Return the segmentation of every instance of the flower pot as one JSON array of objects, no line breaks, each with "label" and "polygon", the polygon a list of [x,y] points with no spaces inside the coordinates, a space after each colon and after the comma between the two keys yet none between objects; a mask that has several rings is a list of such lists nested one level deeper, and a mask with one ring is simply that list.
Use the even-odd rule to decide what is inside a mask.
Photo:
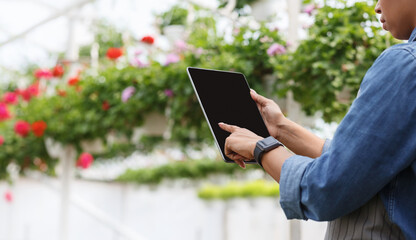
[{"label": "flower pot", "polygon": [[63,152],[64,146],[60,143],[55,141],[54,139],[50,138],[46,138],[45,141],[45,146],[48,153],[50,157],[54,158],[58,158],[60,157],[62,152]]},{"label": "flower pot", "polygon": [[250,6],[252,10],[252,15],[256,21],[263,21],[267,20],[276,13],[277,7],[276,0],[258,0],[251,4],[250,5]]},{"label": "flower pot", "polygon": [[90,140],[82,140],[80,143],[82,150],[91,154],[99,154],[104,152],[105,150],[105,148],[102,140],[97,138],[98,139]]},{"label": "flower pot", "polygon": [[131,140],[133,142],[138,142],[143,135],[146,136],[163,136],[168,130],[168,120],[166,116],[162,114],[157,112],[152,112],[154,113],[149,113],[145,118],[144,123],[142,126],[134,128],[133,133]]},{"label": "flower pot", "polygon": [[115,131],[111,131],[107,134],[106,139],[108,147],[109,146],[116,144],[127,144],[129,141],[127,137],[123,134],[118,133]]},{"label": "flower pot", "polygon": [[171,43],[175,43],[175,42],[184,38],[185,32],[185,26],[181,25],[170,25],[163,28],[163,32],[164,34]]}]

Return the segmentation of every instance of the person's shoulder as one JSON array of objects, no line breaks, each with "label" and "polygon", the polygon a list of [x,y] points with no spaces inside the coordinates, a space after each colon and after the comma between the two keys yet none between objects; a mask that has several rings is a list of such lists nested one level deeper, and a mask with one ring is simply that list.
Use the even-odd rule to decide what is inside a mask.
[{"label": "person's shoulder", "polygon": [[390,47],[383,51],[383,53],[378,57],[381,58],[395,58],[395,59],[400,61],[402,57],[409,57],[412,59],[416,60],[416,41],[412,41],[412,42],[397,44]]},{"label": "person's shoulder", "polygon": [[397,84],[401,81],[407,81],[410,79],[415,79],[416,73],[416,42],[407,43],[399,44],[392,46],[382,52],[367,72],[362,82],[362,87],[373,85],[384,85],[387,83],[393,83]]}]

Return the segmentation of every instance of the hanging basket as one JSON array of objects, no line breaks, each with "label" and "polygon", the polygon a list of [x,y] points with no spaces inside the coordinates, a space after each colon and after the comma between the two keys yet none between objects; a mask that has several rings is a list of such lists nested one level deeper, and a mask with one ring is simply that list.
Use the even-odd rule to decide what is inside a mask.
[{"label": "hanging basket", "polygon": [[251,4],[250,5],[250,6],[252,10],[252,16],[253,16],[255,20],[259,22],[268,20],[269,18],[273,16],[276,12],[277,7],[276,0],[258,0]]},{"label": "hanging basket", "polygon": [[91,154],[99,154],[104,152],[105,151],[105,147],[102,140],[97,138],[98,139],[90,140],[82,140],[80,143],[82,150]]},{"label": "hanging basket", "polygon": [[164,34],[171,43],[175,43],[175,42],[184,38],[185,32],[185,26],[181,25],[170,25],[163,28],[163,30]]}]

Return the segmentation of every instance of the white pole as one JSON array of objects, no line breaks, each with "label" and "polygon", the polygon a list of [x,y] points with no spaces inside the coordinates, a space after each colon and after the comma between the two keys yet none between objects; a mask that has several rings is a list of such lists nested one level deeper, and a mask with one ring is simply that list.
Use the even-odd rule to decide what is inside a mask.
[{"label": "white pole", "polygon": [[288,41],[291,43],[293,48],[296,48],[298,44],[299,36],[298,38],[299,22],[300,4],[300,0],[287,0],[287,6],[289,21],[288,37]]},{"label": "white pole", "polygon": [[[295,49],[298,45],[299,38],[298,34],[299,26],[299,17],[300,9],[301,5],[300,0],[287,0],[288,12],[289,19],[288,40],[292,45],[292,48]],[[299,104],[294,101],[292,92],[289,92],[287,97],[288,113],[289,117],[298,122],[303,118],[303,115]],[[291,220],[293,221],[289,221],[289,235],[291,240],[301,240],[301,233],[300,222],[296,220]]]},{"label": "white pole", "polygon": [[60,223],[60,235],[59,239],[64,240],[68,240],[68,222],[70,199],[70,187],[73,176],[74,164],[75,166],[76,151],[73,146],[68,145],[64,147],[59,160],[62,162],[63,169],[61,179],[62,183],[61,198]]}]

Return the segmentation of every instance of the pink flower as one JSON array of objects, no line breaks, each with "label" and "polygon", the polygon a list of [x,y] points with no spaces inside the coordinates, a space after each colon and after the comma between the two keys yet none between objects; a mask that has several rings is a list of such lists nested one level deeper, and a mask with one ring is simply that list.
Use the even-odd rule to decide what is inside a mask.
[{"label": "pink flower", "polygon": [[167,65],[178,62],[180,61],[180,57],[178,55],[174,54],[169,54],[168,56],[167,54],[165,65]]},{"label": "pink flower", "polygon": [[261,43],[272,42],[273,40],[271,37],[265,36],[261,38],[260,37],[260,41]]},{"label": "pink flower", "polygon": [[306,13],[311,16],[313,11],[317,8],[316,7],[315,4],[310,4],[306,6],[305,7],[303,11],[305,13]]},{"label": "pink flower", "polygon": [[140,50],[136,50],[134,53],[134,57],[135,55],[136,57],[142,54],[144,52]]},{"label": "pink flower", "polygon": [[269,56],[273,56],[282,54],[286,53],[286,48],[282,45],[275,43],[273,44],[268,48],[267,53]]},{"label": "pink flower", "polygon": [[6,104],[2,103],[0,103],[0,121],[4,121],[9,119],[10,117],[11,119],[11,115]]},{"label": "pink flower", "polygon": [[188,46],[187,43],[182,40],[179,40],[175,42],[175,47],[177,51],[181,52],[187,50]]},{"label": "pink flower", "polygon": [[139,58],[136,57],[132,59],[131,64],[131,65],[136,67],[141,68],[149,66],[148,64],[142,62]]},{"label": "pink flower", "polygon": [[78,159],[76,166],[77,164],[77,166],[82,168],[85,169],[89,168],[92,163],[94,160],[93,156],[90,154],[85,152],[83,153],[82,153]]},{"label": "pink flower", "polygon": [[130,86],[123,90],[122,95],[122,100],[123,102],[127,102],[130,97],[132,97],[135,91],[135,88],[132,86]]},{"label": "pink flower", "polygon": [[6,92],[3,96],[3,101],[7,104],[17,104],[18,102],[18,95],[16,93],[12,92]]},{"label": "pink flower", "polygon": [[33,83],[35,84],[30,85],[27,89],[21,90],[17,90],[16,94],[20,94],[25,101],[30,101],[31,98],[39,95],[39,83],[37,82]]},{"label": "pink flower", "polygon": [[171,89],[166,89],[165,88],[164,93],[167,97],[173,97],[174,95],[173,90]]},{"label": "pink flower", "polygon": [[194,53],[196,57],[200,57],[204,52],[204,49],[202,48],[197,48],[194,52]]},{"label": "pink flower", "polygon": [[5,199],[8,203],[11,203],[13,200],[13,196],[11,191],[6,191],[4,195]]},{"label": "pink flower", "polygon": [[233,35],[238,35],[240,32],[240,28],[234,28],[233,31]]},{"label": "pink flower", "polygon": [[14,130],[16,134],[22,136],[20,137],[25,137],[29,134],[31,127],[29,123],[25,121],[21,120],[20,120],[15,123]]},{"label": "pink flower", "polygon": [[4,137],[0,135],[0,146],[4,144]]},{"label": "pink flower", "polygon": [[37,79],[43,78],[48,79],[52,78],[53,77],[53,73],[48,69],[37,69],[34,74]]}]

